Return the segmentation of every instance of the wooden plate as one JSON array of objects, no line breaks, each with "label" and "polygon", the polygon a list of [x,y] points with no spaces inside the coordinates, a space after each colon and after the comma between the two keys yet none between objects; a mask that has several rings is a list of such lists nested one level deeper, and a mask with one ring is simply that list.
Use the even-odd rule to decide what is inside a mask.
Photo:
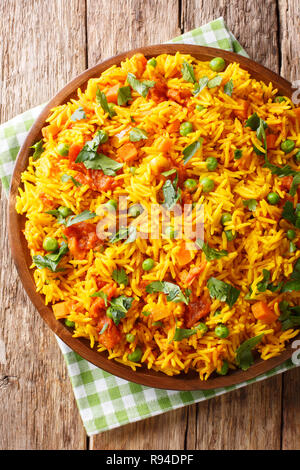
[{"label": "wooden plate", "polygon": [[205,382],[200,380],[195,372],[171,377],[141,367],[135,372],[128,367],[107,358],[107,352],[100,353],[95,350],[90,349],[88,340],[73,338],[71,330],[65,326],[63,322],[55,319],[51,308],[45,305],[43,295],[36,292],[33,277],[33,271],[28,268],[32,262],[25,238],[22,232],[25,222],[25,216],[18,215],[14,209],[22,172],[27,168],[29,156],[32,152],[29,147],[42,138],[41,130],[44,126],[51,109],[75,97],[79,86],[83,91],[87,82],[90,78],[98,76],[109,67],[120,62],[138,52],[142,52],[147,57],[152,57],[164,53],[173,54],[177,51],[190,54],[199,60],[210,60],[214,57],[221,56],[228,62],[239,62],[242,67],[250,72],[253,77],[267,83],[272,82],[282,95],[291,96],[292,91],[290,83],[271,71],[249,59],[233,53],[213,48],[189,45],[157,45],[136,49],[111,58],[85,71],[64,87],[48,104],[34,123],[18,155],[12,179],[9,202],[9,237],[12,254],[21,280],[26,291],[42,318],[59,338],[82,357],[106,371],[127,380],[151,387],[174,390],[200,390],[231,386],[253,378],[266,372],[290,358],[293,352],[291,345],[279,356],[266,361],[257,360],[254,365],[245,372],[241,370],[232,371],[226,376],[211,377]]}]

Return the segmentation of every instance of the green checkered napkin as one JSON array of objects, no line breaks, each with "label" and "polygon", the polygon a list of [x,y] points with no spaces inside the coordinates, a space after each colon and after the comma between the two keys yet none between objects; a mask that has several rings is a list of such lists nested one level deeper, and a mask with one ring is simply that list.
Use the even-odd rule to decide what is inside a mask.
[{"label": "green checkered napkin", "polygon": [[[283,372],[295,366],[289,361],[267,373],[255,379],[230,387],[206,391],[181,392],[155,389],[129,382],[112,375],[98,368],[75,353],[58,338],[56,338],[64,356],[81,416],[88,435],[96,434],[125,424],[143,419],[190,404],[205,400],[245,386],[249,384]],[[28,131],[44,106],[42,105],[28,111],[0,126],[0,175],[4,189],[8,192],[9,184],[18,150],[24,141]],[[246,53],[234,37],[227,29],[222,18],[218,18],[210,23],[180,36],[169,42],[203,45],[225,49],[247,56]]]}]

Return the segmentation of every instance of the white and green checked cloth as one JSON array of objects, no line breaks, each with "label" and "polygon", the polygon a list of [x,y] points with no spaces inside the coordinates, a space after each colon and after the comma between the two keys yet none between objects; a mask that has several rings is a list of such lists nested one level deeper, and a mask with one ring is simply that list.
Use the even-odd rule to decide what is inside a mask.
[{"label": "white and green checked cloth", "polygon": [[[289,361],[258,378],[230,387],[219,389],[204,391],[179,392],[150,388],[126,381],[101,370],[78,355],[57,338],[60,347],[65,359],[80,413],[86,430],[89,436],[132,422],[140,420],[190,404],[202,401],[283,372],[295,366]],[[0,126],[0,175],[4,189],[8,192],[10,180],[18,152],[25,139],[28,132],[34,121],[40,113],[44,105],[41,105],[22,114]],[[181,43],[201,45],[225,49],[247,56],[240,44],[228,30],[222,17],[170,41],[174,43]]]}]

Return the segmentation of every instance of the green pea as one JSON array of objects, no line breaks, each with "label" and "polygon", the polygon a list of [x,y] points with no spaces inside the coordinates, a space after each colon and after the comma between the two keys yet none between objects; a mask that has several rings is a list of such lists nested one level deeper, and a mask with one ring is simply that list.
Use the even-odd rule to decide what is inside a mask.
[{"label": "green pea", "polygon": [[198,184],[196,180],[191,178],[184,181],[184,187],[188,192],[193,193],[197,188]]},{"label": "green pea", "polygon": [[136,171],[136,167],[133,166],[129,168],[130,172],[134,175]]},{"label": "green pea", "polygon": [[128,355],[128,360],[132,361],[133,362],[139,362],[142,356],[142,351],[138,346],[134,351],[129,354]]},{"label": "green pea", "polygon": [[197,104],[196,106],[196,110],[199,111],[203,111],[201,110],[207,109],[202,105]]},{"label": "green pea", "polygon": [[237,236],[236,233],[235,233],[231,230],[226,230],[224,231],[226,236],[226,237],[228,241],[233,241],[236,237]]},{"label": "green pea", "polygon": [[204,193],[207,193],[213,190],[214,188],[214,181],[211,179],[207,177],[204,177],[200,182],[202,186],[202,189]]},{"label": "green pea", "polygon": [[269,203],[269,204],[273,205],[277,205],[280,200],[280,198],[278,194],[274,192],[272,192],[268,194],[267,199]]},{"label": "green pea", "polygon": [[221,323],[217,325],[215,329],[215,333],[218,338],[227,338],[229,334],[229,329],[223,324]]},{"label": "green pea", "polygon": [[135,335],[129,333],[127,334],[126,335],[126,341],[130,343],[133,343],[135,340]]},{"label": "green pea", "polygon": [[152,59],[148,60],[148,65],[149,65],[154,68],[157,66],[157,62],[155,58],[150,58]]},{"label": "green pea", "polygon": [[143,212],[143,208],[141,204],[134,204],[129,208],[128,213],[129,217],[135,218],[139,216]]},{"label": "green pea", "polygon": [[278,96],[276,97],[275,97],[274,101],[278,103],[280,103],[287,100],[286,99],[284,96]]},{"label": "green pea", "polygon": [[296,233],[293,229],[289,229],[286,234],[286,235],[289,240],[293,240],[296,236]]},{"label": "green pea", "polygon": [[209,171],[213,171],[217,168],[218,164],[218,160],[214,157],[208,157],[206,160],[206,164],[208,172]]},{"label": "green pea", "polygon": [[225,61],[223,58],[219,57],[216,57],[212,59],[209,64],[211,70],[218,72],[222,72],[225,69],[226,65]]},{"label": "green pea", "polygon": [[154,267],[154,263],[155,264],[153,259],[151,258],[147,258],[149,259],[145,259],[142,264],[142,267],[144,271],[149,271]]},{"label": "green pea", "polygon": [[152,325],[153,326],[158,327],[162,327],[163,325],[164,324],[160,321],[155,321],[157,322],[153,322]]},{"label": "green pea", "polygon": [[232,219],[232,217],[230,213],[224,213],[223,215],[222,213],[221,221],[222,225],[225,225],[226,223],[231,221]]},{"label": "green pea", "polygon": [[59,246],[57,240],[54,238],[50,237],[46,237],[43,242],[43,249],[50,252],[54,252],[57,251]]},{"label": "green pea", "polygon": [[66,144],[62,143],[60,144],[59,144],[57,148],[57,153],[58,151],[59,155],[63,156],[67,156],[69,152],[69,148],[70,146]]},{"label": "green pea", "polygon": [[170,226],[165,229],[165,234],[167,238],[174,239],[175,237],[175,232],[174,227]]},{"label": "green pea", "polygon": [[183,136],[185,136],[192,132],[193,132],[193,126],[191,122],[183,122],[180,127],[180,134]]},{"label": "green pea", "polygon": [[58,209],[58,211],[63,218],[65,218],[72,214],[73,214],[72,210],[65,206],[60,206]]},{"label": "green pea", "polygon": [[75,323],[74,322],[67,319],[65,319],[65,325],[69,327],[74,327],[75,325]]},{"label": "green pea", "polygon": [[113,199],[112,199],[108,201],[105,205],[108,211],[111,212],[115,212],[117,208],[117,201]]},{"label": "green pea", "polygon": [[300,163],[300,148],[294,156],[294,159],[296,163]]},{"label": "green pea", "polygon": [[199,323],[196,328],[199,331],[203,334],[205,334],[208,330],[208,328],[206,324],[204,323]]},{"label": "green pea", "polygon": [[281,149],[285,154],[289,153],[293,150],[295,146],[295,142],[289,139],[287,139],[281,143]]},{"label": "green pea", "polygon": [[221,314],[221,311],[220,310],[216,310],[214,314],[214,316],[217,316]]},{"label": "green pea", "polygon": [[227,361],[225,360],[224,360],[220,370],[218,371],[217,369],[217,373],[220,375],[227,375],[229,369],[229,365]]},{"label": "green pea", "polygon": [[114,109],[115,105],[114,103],[108,103],[108,107],[110,111],[110,115],[111,117],[116,116],[117,113],[116,113]]}]

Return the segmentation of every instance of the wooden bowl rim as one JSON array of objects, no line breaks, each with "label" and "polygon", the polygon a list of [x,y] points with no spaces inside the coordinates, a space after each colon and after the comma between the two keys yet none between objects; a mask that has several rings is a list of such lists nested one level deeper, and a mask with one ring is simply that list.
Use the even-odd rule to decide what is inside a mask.
[{"label": "wooden bowl rim", "polygon": [[36,292],[32,272],[29,268],[31,261],[26,241],[22,231],[25,217],[16,213],[15,208],[16,198],[21,181],[21,173],[27,168],[29,155],[29,147],[41,138],[41,130],[51,109],[67,101],[81,87],[86,84],[89,79],[100,75],[103,71],[112,66],[139,52],[143,53],[146,57],[152,57],[164,53],[173,54],[177,52],[188,54],[201,60],[209,60],[214,57],[222,57],[228,62],[238,62],[242,67],[250,72],[253,77],[268,83],[272,81],[281,93],[291,97],[292,88],[289,82],[270,70],[248,58],[229,51],[201,46],[182,44],[160,44],[134,49],[114,56],[86,70],[73,79],[52,98],[42,111],[31,128],[18,154],[12,178],[9,197],[8,213],[9,227],[9,241],[12,254],[20,279],[30,299],[42,318],[55,334],[68,346],[83,358],[105,371],[128,381],[153,388],[184,391],[217,389],[241,384],[267,373],[272,369],[291,358],[293,352],[291,342],[281,354],[266,361],[259,359],[246,371],[238,369],[225,376],[212,376],[206,381],[201,381],[195,372],[171,376],[141,367],[134,371],[129,367],[115,361],[107,359],[107,352],[100,353],[90,348],[88,340],[81,338],[74,338],[70,330],[62,322],[55,319],[51,308],[45,305],[44,296]]}]

